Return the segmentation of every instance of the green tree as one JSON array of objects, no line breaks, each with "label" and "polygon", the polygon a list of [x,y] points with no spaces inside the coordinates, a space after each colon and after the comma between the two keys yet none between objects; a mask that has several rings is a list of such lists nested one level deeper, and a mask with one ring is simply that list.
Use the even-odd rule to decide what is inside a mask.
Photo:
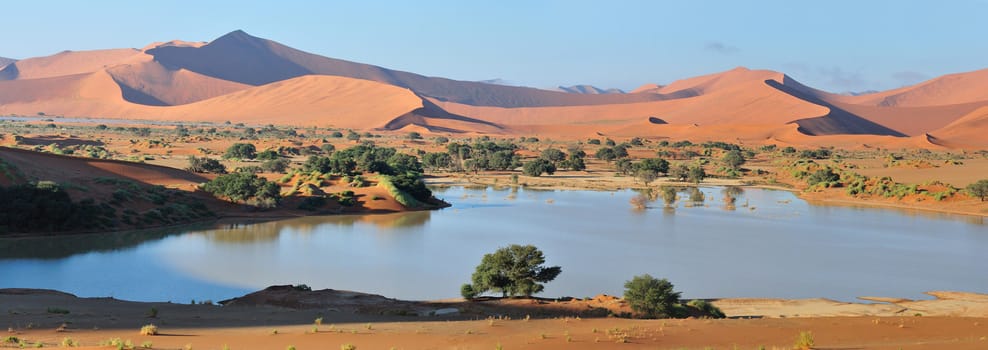
[{"label": "green tree", "polygon": [[595,154],[595,158],[609,162],[618,158],[614,151],[614,149],[610,147],[604,147],[597,150]]},{"label": "green tree", "polygon": [[280,156],[277,151],[272,149],[268,149],[263,151],[256,154],[255,158],[258,160],[271,160],[278,159]]},{"label": "green tree", "polygon": [[840,182],[840,175],[834,172],[833,169],[828,168],[826,169],[821,169],[816,171],[808,177],[807,181],[808,185],[812,186],[819,183],[823,183]]},{"label": "green tree", "polygon": [[544,173],[551,175],[556,171],[555,165],[551,162],[542,158],[538,158],[523,165],[523,173],[528,176],[536,177],[540,176]]},{"label": "green tree", "polygon": [[631,161],[631,160],[626,158],[618,159],[615,165],[615,170],[620,173],[624,175],[628,175],[632,174],[635,170],[635,165]]},{"label": "green tree", "polygon": [[260,167],[265,171],[275,173],[283,173],[287,170],[290,163],[287,159],[273,159],[269,160],[263,162]]},{"label": "green tree", "polygon": [[640,170],[649,170],[653,171],[658,174],[665,174],[669,172],[669,164],[666,160],[658,158],[647,158],[636,164],[636,168]]},{"label": "green tree", "polygon": [[641,313],[645,316],[650,318],[669,317],[675,316],[681,293],[674,291],[674,285],[666,279],[657,279],[647,274],[636,276],[625,283],[624,299],[631,306],[632,310]]},{"label": "green tree", "polygon": [[409,132],[406,137],[410,140],[417,140],[422,139],[421,133],[413,131],[411,132]]},{"label": "green tree", "polygon": [[984,179],[968,185],[965,189],[971,197],[978,197],[983,203],[988,197],[988,179]]},{"label": "green tree", "polygon": [[254,159],[256,156],[256,148],[253,144],[247,143],[235,143],[229,147],[223,157],[225,158],[246,159]]},{"label": "green tree", "polygon": [[690,168],[685,164],[679,164],[669,169],[669,176],[680,181],[686,182],[689,178]]},{"label": "green tree", "polygon": [[255,174],[246,172],[237,172],[220,176],[202,185],[202,189],[219,197],[224,197],[235,202],[246,202],[250,200],[254,200],[263,206],[272,206],[280,201],[280,192],[277,184],[270,182],[263,178],[259,178]]},{"label": "green tree", "polygon": [[217,160],[205,157],[201,157],[190,156],[188,159],[190,164],[186,170],[197,173],[206,173],[223,174],[227,172],[226,167]]},{"label": "green tree", "polygon": [[551,162],[555,164],[562,161],[566,159],[566,154],[559,149],[551,148],[547,148],[541,152],[540,157]]},{"label": "green tree", "polygon": [[477,293],[473,288],[474,287],[470,284],[465,284],[461,285],[461,295],[464,299],[469,300],[476,298],[478,294]]},{"label": "green tree", "polygon": [[688,181],[692,182],[697,184],[703,181],[706,177],[706,173],[702,166],[698,165],[694,165],[690,167],[688,172],[687,177]]},{"label": "green tree", "polygon": [[578,156],[578,154],[570,154],[568,159],[560,164],[561,166],[568,169],[576,171],[581,171],[586,169],[586,165],[583,157]]},{"label": "green tree", "polygon": [[731,150],[724,154],[722,161],[725,167],[735,170],[738,170],[746,161],[742,154],[739,150]]},{"label": "green tree", "polygon": [[424,167],[431,169],[446,169],[451,167],[453,163],[453,160],[449,153],[443,152],[438,152],[434,153],[427,153],[422,156],[422,162]]},{"label": "green tree", "polygon": [[655,170],[646,168],[640,168],[635,171],[635,177],[641,181],[647,187],[650,183],[654,181],[658,178],[658,174]]},{"label": "green tree", "polygon": [[504,297],[520,295],[529,296],[543,291],[545,283],[552,281],[561,273],[561,266],[544,267],[545,259],[543,252],[531,245],[515,245],[503,247],[490,254],[485,254],[473,275],[471,289],[475,295],[480,295],[486,292],[500,292]]}]

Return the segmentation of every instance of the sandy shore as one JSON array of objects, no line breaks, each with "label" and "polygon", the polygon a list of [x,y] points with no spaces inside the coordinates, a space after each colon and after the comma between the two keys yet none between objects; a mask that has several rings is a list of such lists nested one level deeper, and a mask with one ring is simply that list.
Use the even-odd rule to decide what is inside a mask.
[{"label": "sandy shore", "polygon": [[[499,301],[480,306],[453,300],[429,302],[447,306],[458,303],[460,312],[439,316],[414,316],[383,313],[373,305],[389,307],[405,302],[357,293],[335,291],[302,301],[301,309],[253,303],[227,306],[129,302],[106,298],[80,298],[56,291],[0,289],[0,325],[8,326],[8,334],[33,347],[36,341],[53,348],[69,338],[85,347],[96,347],[115,337],[138,346],[149,341],[152,349],[270,349],[275,348],[322,349],[351,344],[360,349],[491,349],[500,344],[504,349],[620,348],[728,348],[755,349],[759,347],[789,349],[799,332],[812,331],[818,348],[903,349],[983,349],[988,347],[988,295],[953,292],[930,292],[937,299],[920,301],[867,298],[875,303],[843,303],[822,299],[789,300],[775,299],[722,299],[714,302],[734,319],[713,320],[707,319],[642,320],[607,317],[587,317],[565,316],[565,309],[575,313],[591,304],[620,306],[616,299],[603,296],[586,301],[534,303],[529,300]],[[504,316],[498,311],[538,313],[541,309],[555,309],[544,317]],[[154,323],[161,333],[156,336],[139,335],[140,327]],[[15,347],[17,342],[2,346]]]}]

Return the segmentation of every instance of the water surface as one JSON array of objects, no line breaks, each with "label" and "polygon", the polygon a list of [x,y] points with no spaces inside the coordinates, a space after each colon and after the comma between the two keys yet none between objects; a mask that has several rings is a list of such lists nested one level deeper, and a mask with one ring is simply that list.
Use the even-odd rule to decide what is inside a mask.
[{"label": "water surface", "polygon": [[704,206],[663,209],[659,202],[644,210],[635,210],[628,202],[637,192],[555,191],[449,188],[435,191],[454,206],[440,211],[386,215],[310,217],[250,225],[234,225],[220,229],[203,229],[66,239],[0,240],[0,287],[54,288],[83,296],[112,296],[123,299],[186,302],[193,300],[223,300],[271,285],[304,283],[313,287],[362,291],[405,299],[454,298],[483,255],[508,244],[532,244],[544,250],[550,264],[563,266],[560,277],[547,285],[543,295],[585,297],[602,293],[621,295],[623,282],[635,275],[647,273],[670,279],[687,298],[730,297],[823,297],[846,300],[865,295],[922,298],[924,290],[988,291],[988,227],[981,218],[885,209],[809,205],[786,191],[745,189],[734,210],[725,209],[721,188],[703,188],[708,200]]}]

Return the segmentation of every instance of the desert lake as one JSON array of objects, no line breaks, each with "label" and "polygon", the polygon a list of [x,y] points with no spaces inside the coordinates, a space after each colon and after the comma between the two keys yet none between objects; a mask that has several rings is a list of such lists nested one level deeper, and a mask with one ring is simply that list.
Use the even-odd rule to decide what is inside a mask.
[{"label": "desert lake", "polygon": [[217,229],[185,228],[151,232],[0,240],[0,287],[50,288],[85,296],[110,296],[126,300],[183,302],[226,299],[276,284],[306,284],[312,287],[351,290],[417,300],[458,297],[460,285],[466,282],[483,255],[510,244],[533,244],[545,252],[548,264],[563,266],[560,277],[547,285],[543,297],[585,297],[603,293],[620,296],[625,281],[641,273],[670,279],[686,298],[742,297],[827,298],[850,301],[859,296],[923,298],[922,292],[933,290],[988,292],[988,227],[984,218],[888,209],[824,206],[807,203],[789,192],[746,188],[732,211],[724,207],[722,188],[703,188],[707,199],[705,205],[665,209],[660,199],[643,210],[635,210],[628,201],[639,193],[630,190],[613,192],[451,187],[435,189],[436,196],[451,202],[453,207],[436,211],[378,215],[309,217],[254,224],[237,224]]}]

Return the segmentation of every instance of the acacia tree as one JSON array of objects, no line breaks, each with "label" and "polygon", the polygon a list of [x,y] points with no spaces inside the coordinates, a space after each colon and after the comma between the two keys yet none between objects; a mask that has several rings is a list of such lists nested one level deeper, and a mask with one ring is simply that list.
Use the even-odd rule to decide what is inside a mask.
[{"label": "acacia tree", "polygon": [[500,292],[504,297],[520,295],[529,296],[544,290],[543,284],[554,280],[561,272],[561,266],[544,267],[545,260],[543,252],[531,245],[515,245],[503,247],[490,254],[485,254],[473,275],[471,285],[464,285],[461,289],[461,294],[473,296],[480,295],[486,292]]},{"label": "acacia tree", "polygon": [[624,297],[634,311],[641,313],[650,318],[665,317],[675,316],[675,307],[679,304],[680,292],[675,292],[673,284],[665,279],[657,279],[647,274],[633,277],[632,280],[626,282],[624,286],[625,288]]},{"label": "acacia tree", "polygon": [[223,157],[225,158],[248,159],[254,159],[256,156],[256,148],[253,144],[247,143],[235,143],[229,147]]},{"label": "acacia tree", "polygon": [[746,161],[740,151],[736,150],[732,150],[726,153],[725,153],[722,159],[724,163],[725,167],[735,170],[738,170]]},{"label": "acacia tree", "polygon": [[970,184],[965,188],[969,195],[973,197],[978,197],[983,203],[988,197],[988,179],[983,179],[985,180],[980,180],[974,183]]}]

